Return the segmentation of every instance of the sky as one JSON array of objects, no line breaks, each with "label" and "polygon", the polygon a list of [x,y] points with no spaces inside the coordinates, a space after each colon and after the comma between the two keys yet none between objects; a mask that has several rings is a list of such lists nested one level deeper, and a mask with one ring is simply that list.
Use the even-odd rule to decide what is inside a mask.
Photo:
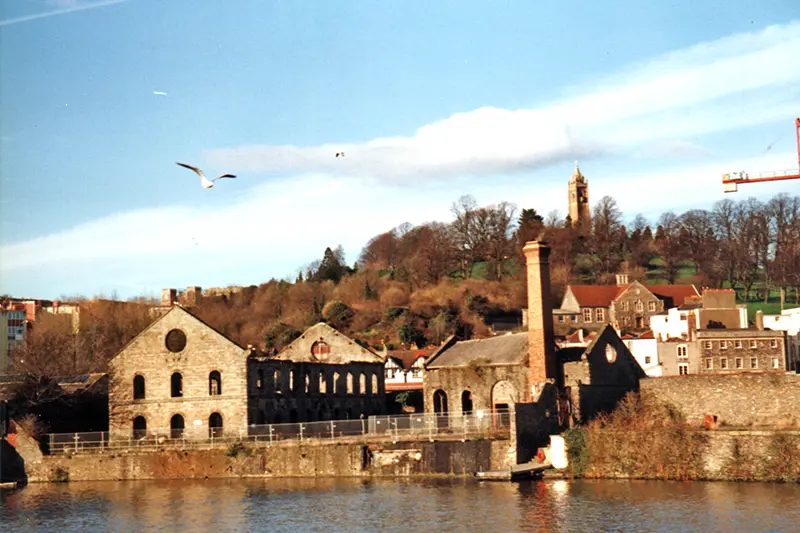
[{"label": "sky", "polygon": [[[505,201],[543,213],[567,213],[567,184],[577,160],[589,183],[590,203],[612,195],[628,221],[640,212],[654,223],[662,212],[711,207],[722,198],[766,200],[781,192],[800,195],[800,180],[747,185],[725,196],[720,183],[722,172],[798,169],[794,119],[800,115],[800,4],[795,0],[542,2],[520,1],[276,1],[198,2],[190,0],[0,0],[0,294],[49,299],[77,295],[156,296],[164,287],[251,285],[277,278],[294,279],[297,270],[341,244],[351,264],[369,239],[401,224],[452,220],[451,204],[467,193],[483,206]],[[237,174],[207,190],[179,161],[199,166],[210,176]]]}]

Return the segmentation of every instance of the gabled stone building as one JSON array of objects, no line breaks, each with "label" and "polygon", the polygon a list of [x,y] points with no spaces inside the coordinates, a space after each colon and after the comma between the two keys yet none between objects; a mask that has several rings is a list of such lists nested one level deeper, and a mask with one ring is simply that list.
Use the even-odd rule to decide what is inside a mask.
[{"label": "gabled stone building", "polygon": [[247,361],[250,351],[238,345],[181,307],[175,306],[140,333],[109,362],[109,429],[112,434],[127,436],[143,436],[149,432],[168,430],[170,436],[205,437],[221,433],[226,429],[245,430],[247,421]]},{"label": "gabled stone building", "polygon": [[384,361],[378,354],[362,346],[325,323],[318,323],[305,331],[301,336],[274,356],[253,355],[248,361],[249,377],[249,424],[257,425],[278,423],[352,419],[382,414],[386,412]]},{"label": "gabled stone building", "polygon": [[584,422],[594,417],[599,413],[611,411],[617,403],[629,392],[638,392],[640,380],[647,376],[622,340],[611,326],[607,325],[586,349],[574,348],[564,349],[558,353],[561,372],[559,379],[559,387],[567,391],[571,399],[572,419],[577,422]]},{"label": "gabled stone building", "polygon": [[456,414],[501,409],[521,404],[535,402],[547,384],[554,385],[564,399],[547,410],[561,426],[569,422],[570,405],[574,405],[578,416],[592,416],[598,412],[610,409],[628,392],[639,390],[639,379],[646,376],[614,329],[607,324],[588,347],[570,347],[557,351],[553,327],[553,314],[549,304],[549,248],[538,242],[526,244],[528,301],[527,320],[528,332],[507,334],[489,338],[459,341],[451,338],[431,356],[426,365],[424,388],[425,412]]},{"label": "gabled stone building", "polygon": [[566,314],[577,315],[579,319],[575,326],[601,330],[606,324],[612,324],[620,331],[645,331],[649,328],[650,318],[669,309],[683,305],[688,298],[698,297],[699,293],[693,285],[645,285],[637,281],[628,284],[627,275],[619,274],[616,285],[568,285],[560,309],[555,312],[559,316]]},{"label": "gabled stone building", "polygon": [[180,306],[173,306],[124,347],[109,363],[109,428],[114,438],[141,437],[154,434],[167,437],[205,438],[227,434],[247,434],[250,425],[356,418],[385,413],[384,360],[324,323],[313,326],[276,356],[268,356],[240,346]]}]

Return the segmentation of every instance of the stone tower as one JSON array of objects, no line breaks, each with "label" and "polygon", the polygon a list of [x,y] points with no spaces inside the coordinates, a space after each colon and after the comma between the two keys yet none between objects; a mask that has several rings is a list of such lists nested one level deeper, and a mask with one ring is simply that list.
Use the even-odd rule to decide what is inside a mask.
[{"label": "stone tower", "polygon": [[527,316],[529,355],[529,376],[530,394],[535,402],[545,383],[554,381],[556,377],[556,368],[553,317],[550,289],[549,257],[550,249],[545,242],[532,241],[527,243],[523,249],[526,261],[528,305]]},{"label": "stone tower", "polygon": [[568,193],[569,201],[569,214],[573,227],[578,227],[589,228],[590,222],[589,191],[588,186],[588,182],[582,174],[576,160],[575,165],[575,171],[569,182],[569,189]]}]

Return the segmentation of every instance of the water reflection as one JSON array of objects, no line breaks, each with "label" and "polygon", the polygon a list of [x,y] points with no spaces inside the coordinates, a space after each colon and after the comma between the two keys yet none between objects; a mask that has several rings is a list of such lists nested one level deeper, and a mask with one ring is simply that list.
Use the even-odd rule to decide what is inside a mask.
[{"label": "water reflection", "polygon": [[800,496],[800,488],[794,485],[620,481],[551,481],[514,483],[461,480],[415,480],[252,479],[236,480],[111,482],[31,485],[18,490],[1,493],[0,531],[41,531],[65,533],[103,531],[181,531],[187,533],[234,531],[317,532],[397,532],[434,531],[485,532],[640,531],[644,532],[725,531],[759,532],[796,530],[800,515],[793,505]]}]

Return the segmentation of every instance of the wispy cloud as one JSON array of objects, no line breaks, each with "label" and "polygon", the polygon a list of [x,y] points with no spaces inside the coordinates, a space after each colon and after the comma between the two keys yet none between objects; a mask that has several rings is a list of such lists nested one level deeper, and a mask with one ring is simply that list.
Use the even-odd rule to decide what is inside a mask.
[{"label": "wispy cloud", "polygon": [[[557,161],[608,154],[648,153],[643,144],[669,142],[679,146],[691,137],[793,117],[800,99],[796,88],[800,82],[800,69],[790,67],[800,56],[800,21],[755,32],[739,34],[670,53],[611,76],[585,92],[537,108],[512,110],[487,107],[463,113],[420,127],[414,136],[380,138],[358,143],[340,143],[306,147],[287,145],[257,145],[209,150],[205,157],[217,165],[240,170],[282,173],[322,172],[336,176],[349,176],[408,183],[439,178],[506,173],[542,167]],[[334,158],[336,151],[346,151],[347,158]]]},{"label": "wispy cloud", "polygon": [[47,3],[57,8],[48,11],[1,20],[0,21],[0,26],[6,26],[61,15],[127,2],[128,0],[101,0],[97,1],[77,0],[54,0]]}]

